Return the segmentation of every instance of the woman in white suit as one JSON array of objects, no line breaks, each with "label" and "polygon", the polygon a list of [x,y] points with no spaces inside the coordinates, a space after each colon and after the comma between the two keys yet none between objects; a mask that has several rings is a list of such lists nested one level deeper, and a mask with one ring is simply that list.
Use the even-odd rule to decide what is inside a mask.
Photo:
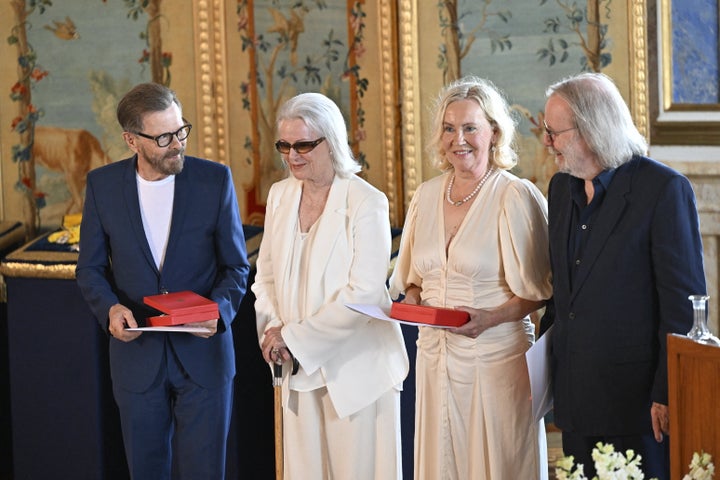
[{"label": "woman in white suit", "polygon": [[[255,305],[259,339],[266,362],[284,362],[283,399],[284,457],[284,479],[401,479],[400,414],[400,389],[408,370],[408,359],[399,325],[366,317],[345,307],[345,303],[391,304],[385,285],[390,259],[391,241],[387,197],[355,174],[360,168],[349,149],[344,118],[335,103],[319,93],[305,93],[288,100],[278,114],[276,147],[291,175],[271,187],[267,202],[263,240],[259,252],[256,277],[252,289],[257,298]],[[293,375],[293,359],[300,365]]]}]

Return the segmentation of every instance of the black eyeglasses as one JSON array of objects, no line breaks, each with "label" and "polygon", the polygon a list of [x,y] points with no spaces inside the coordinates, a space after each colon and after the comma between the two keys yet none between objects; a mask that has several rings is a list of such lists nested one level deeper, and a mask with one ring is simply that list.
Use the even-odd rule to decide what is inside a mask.
[{"label": "black eyeglasses", "polygon": [[168,146],[172,141],[173,136],[177,137],[178,141],[184,141],[189,135],[192,125],[190,124],[186,124],[174,132],[167,132],[156,136],[152,136],[139,132],[134,132],[135,134],[148,139],[154,140],[159,147],[163,148]]},{"label": "black eyeglasses", "polygon": [[550,141],[550,143],[554,143],[555,138],[560,134],[573,130],[577,129],[577,127],[572,127],[565,129],[556,131],[550,130],[544,120],[543,122],[544,130]]},{"label": "black eyeglasses", "polygon": [[275,143],[276,150],[282,154],[289,154],[291,149],[293,149],[299,154],[304,154],[308,153],[314,149],[318,145],[325,140],[325,137],[321,137],[313,141],[301,141],[291,144],[285,141],[280,140]]}]

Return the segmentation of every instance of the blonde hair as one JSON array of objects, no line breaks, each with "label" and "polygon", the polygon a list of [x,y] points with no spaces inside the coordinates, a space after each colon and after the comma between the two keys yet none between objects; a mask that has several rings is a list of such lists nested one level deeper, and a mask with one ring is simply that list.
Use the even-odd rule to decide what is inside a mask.
[{"label": "blonde hair", "polygon": [[515,166],[517,162],[517,154],[514,149],[516,123],[511,115],[508,104],[503,96],[493,83],[488,80],[474,76],[466,76],[447,85],[441,90],[434,106],[430,136],[427,150],[431,156],[434,165],[444,171],[451,169],[452,165],[448,162],[442,146],[443,125],[446,109],[453,102],[468,99],[476,101],[483,111],[486,118],[493,128],[496,134],[496,139],[493,146],[495,152],[489,156],[490,165],[500,169],[507,170]]}]

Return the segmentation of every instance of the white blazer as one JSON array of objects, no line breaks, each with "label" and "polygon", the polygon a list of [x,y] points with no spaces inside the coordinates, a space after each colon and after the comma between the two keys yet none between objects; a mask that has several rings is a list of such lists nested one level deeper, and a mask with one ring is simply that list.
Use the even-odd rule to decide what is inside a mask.
[{"label": "white blazer", "polygon": [[[315,244],[311,246],[309,266],[305,278],[308,294],[303,319],[282,318],[282,311],[293,311],[284,307],[283,302],[287,300],[286,270],[297,225],[302,183],[292,177],[276,183],[270,189],[267,204],[264,231],[257,262],[257,273],[252,288],[256,298],[255,306],[260,343],[267,328],[281,326],[283,339],[309,376],[320,369],[326,382],[327,390],[338,415],[341,419],[371,404],[391,388],[400,388],[408,372],[409,363],[399,324],[373,319],[348,309],[346,303],[374,304],[389,307],[391,301],[385,285],[390,260],[391,240],[387,199],[384,194],[357,176],[342,180],[336,176],[331,187],[324,211],[316,224]],[[284,403],[288,395],[287,376],[284,383]]]}]

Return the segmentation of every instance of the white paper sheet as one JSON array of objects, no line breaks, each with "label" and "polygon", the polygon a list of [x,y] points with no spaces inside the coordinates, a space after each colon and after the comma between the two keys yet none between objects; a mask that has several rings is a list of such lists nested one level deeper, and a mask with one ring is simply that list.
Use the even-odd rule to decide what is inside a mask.
[{"label": "white paper sheet", "polygon": [[396,319],[390,317],[387,311],[383,310],[380,306],[372,304],[345,304],[346,307],[368,316],[381,320],[394,322],[417,326],[427,326],[435,328],[455,328],[448,326],[441,326],[433,324],[429,324],[420,322],[413,322]]},{"label": "white paper sheet", "polygon": [[526,358],[530,380],[532,403],[532,410],[535,422],[537,422],[541,419],[552,409],[553,405],[552,385],[550,371],[550,349],[552,341],[552,325],[535,343],[526,353]]},{"label": "white paper sheet", "polygon": [[146,327],[126,328],[127,331],[157,332],[168,332],[191,333],[207,333],[212,331],[206,327],[202,327],[179,325],[173,326],[160,326]]}]

